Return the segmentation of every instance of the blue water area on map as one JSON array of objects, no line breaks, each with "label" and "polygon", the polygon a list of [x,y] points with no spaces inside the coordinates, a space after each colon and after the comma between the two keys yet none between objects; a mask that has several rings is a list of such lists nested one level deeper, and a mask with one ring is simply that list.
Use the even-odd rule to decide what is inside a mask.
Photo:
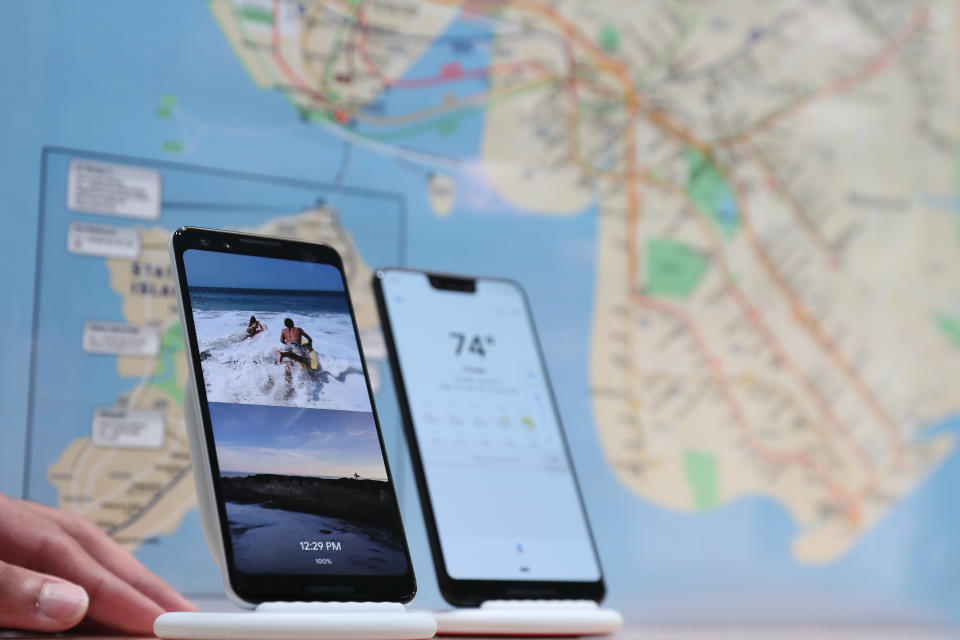
[{"label": "blue water area on map", "polygon": [[[488,77],[476,73],[488,67],[490,56],[490,31],[473,24],[455,21],[438,37],[434,39],[420,58],[409,67],[401,79],[407,86],[391,87],[381,94],[381,99],[386,109],[383,115],[402,115],[418,111],[428,105],[442,104],[449,98],[462,99],[482,93],[489,89]],[[464,73],[439,79],[451,67],[458,67]],[[435,80],[436,84],[409,86],[410,83],[421,82],[425,80]]]},{"label": "blue water area on map", "polygon": [[[610,572],[616,584],[614,599],[630,602],[642,597],[644,618],[668,621],[726,619],[732,624],[742,622],[744,608],[758,607],[758,617],[791,621],[869,619],[960,619],[955,605],[960,592],[955,573],[943,568],[960,566],[960,521],[953,512],[955,487],[960,486],[960,456],[955,452],[842,558],[824,565],[799,565],[792,557],[791,541],[801,533],[785,507],[765,497],[743,498],[710,513],[676,514],[647,505],[635,505],[624,512],[623,529],[631,531],[629,545],[640,560],[633,574]],[[606,527],[598,532],[601,548],[622,547],[604,558],[606,567],[622,562],[625,544],[612,542],[617,532]],[[928,437],[946,431],[960,437],[960,418],[950,418],[930,428]]]},{"label": "blue water area on map", "polygon": [[[429,126],[415,125],[399,125],[391,128],[360,123],[356,127],[356,132],[401,149],[436,155],[441,158],[463,159],[476,157],[485,118],[482,102],[476,107],[457,110],[431,121]],[[485,38],[490,34],[472,25],[454,22],[444,34],[435,40],[401,79],[412,80],[433,77],[439,74],[444,67],[455,61],[464,70],[484,68],[489,64],[490,50]],[[449,100],[460,100],[489,90],[489,80],[485,77],[464,76],[464,79],[416,89],[397,87],[391,88],[382,95],[381,101],[385,108],[384,115],[407,114],[422,110],[425,106],[442,104]],[[471,42],[469,48],[462,49],[461,42]],[[396,184],[386,180],[383,184]]]},{"label": "blue water area on map", "polygon": [[729,233],[736,230],[739,220],[738,205],[731,190],[725,182],[722,191],[716,204],[715,213],[718,221],[723,229]]}]

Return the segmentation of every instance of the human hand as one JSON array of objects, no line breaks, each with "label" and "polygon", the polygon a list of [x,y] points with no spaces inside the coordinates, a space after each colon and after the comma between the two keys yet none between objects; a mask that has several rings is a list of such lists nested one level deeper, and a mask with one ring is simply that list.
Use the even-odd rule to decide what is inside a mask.
[{"label": "human hand", "polygon": [[196,608],[123,549],[92,523],[81,516],[41,505],[0,495],[0,627],[49,632],[65,630],[82,621],[117,632],[153,636],[153,621],[165,611],[188,611]]}]

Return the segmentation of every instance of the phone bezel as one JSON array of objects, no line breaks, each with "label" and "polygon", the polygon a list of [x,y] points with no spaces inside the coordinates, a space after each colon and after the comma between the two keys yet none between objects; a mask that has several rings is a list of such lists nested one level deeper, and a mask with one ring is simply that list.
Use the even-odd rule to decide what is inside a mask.
[{"label": "phone bezel", "polygon": [[[487,600],[518,599],[583,599],[601,602],[605,594],[605,585],[599,555],[551,383],[528,299],[524,290],[516,281],[502,278],[450,274],[398,267],[386,267],[375,270],[373,281],[376,302],[387,349],[397,398],[408,446],[439,588],[446,601],[455,606],[477,606]],[[430,280],[437,279],[453,281],[489,281],[507,283],[518,291],[522,300],[542,374],[546,383],[551,406],[559,427],[560,437],[569,466],[600,577],[595,582],[569,581],[483,580],[456,579],[450,576],[446,567],[408,397],[385,298],[383,276],[392,270],[420,274]],[[475,291],[475,287],[465,286],[461,291],[468,293]]]},{"label": "phone bezel", "polygon": [[[220,535],[223,543],[225,571],[229,591],[246,603],[256,604],[269,601],[384,601],[409,602],[416,594],[416,581],[382,431],[377,413],[356,320],[341,257],[333,248],[326,245],[241,233],[181,226],[171,237],[182,314],[193,381],[197,392],[208,464],[216,503]],[[387,476],[393,491],[393,506],[407,563],[407,573],[400,575],[367,576],[349,575],[288,575],[280,574],[258,575],[241,573],[235,566],[224,504],[220,491],[218,462],[205,389],[183,255],[187,250],[195,250],[283,259],[332,265],[339,271],[344,283],[344,289]]]}]

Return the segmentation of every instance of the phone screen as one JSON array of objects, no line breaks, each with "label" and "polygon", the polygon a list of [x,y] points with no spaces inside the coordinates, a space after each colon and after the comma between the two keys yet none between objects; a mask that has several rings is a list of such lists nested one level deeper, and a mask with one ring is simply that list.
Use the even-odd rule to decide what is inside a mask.
[{"label": "phone screen", "polygon": [[242,576],[378,576],[407,574],[408,559],[394,491],[388,474],[341,269],[329,264],[187,248],[182,255],[185,291],[189,304],[215,452],[213,469],[229,533],[225,537],[230,568]]},{"label": "phone screen", "polygon": [[450,578],[462,580],[597,582],[601,574],[540,355],[532,323],[522,291],[513,282],[478,279],[473,292],[437,288],[424,273],[385,269],[381,275],[382,298],[386,307],[444,561]]}]

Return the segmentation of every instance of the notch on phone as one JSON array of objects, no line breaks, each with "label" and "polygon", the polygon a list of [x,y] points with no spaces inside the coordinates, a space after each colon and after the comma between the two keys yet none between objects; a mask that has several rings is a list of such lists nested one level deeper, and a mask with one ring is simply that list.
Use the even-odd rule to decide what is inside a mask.
[{"label": "notch on phone", "polygon": [[430,274],[428,277],[431,285],[434,289],[474,293],[476,290],[476,279],[442,275]]}]

